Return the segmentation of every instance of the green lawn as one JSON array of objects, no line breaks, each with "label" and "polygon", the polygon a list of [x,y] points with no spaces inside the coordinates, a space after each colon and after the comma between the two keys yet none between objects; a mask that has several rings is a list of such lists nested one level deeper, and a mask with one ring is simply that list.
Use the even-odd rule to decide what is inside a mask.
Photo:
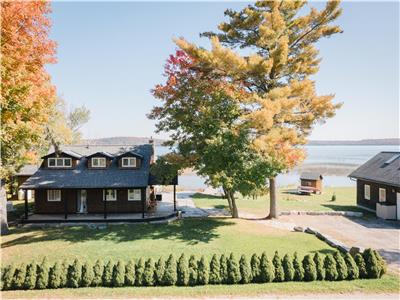
[{"label": "green lawn", "polygon": [[295,282],[273,283],[262,284],[201,286],[191,287],[134,287],[112,288],[88,288],[26,291],[8,291],[2,292],[2,297],[11,299],[18,298],[37,298],[41,299],[46,298],[115,298],[140,297],[170,297],[174,298],[181,297],[213,297],[264,296],[281,295],[284,299],[285,295],[324,294],[331,294],[334,296],[340,294],[348,294],[351,299],[351,293],[358,293],[397,294],[399,290],[399,277],[394,275],[385,275],[381,279],[332,282],[321,281],[309,282]]},{"label": "green lawn", "polygon": [[168,224],[148,224],[112,225],[104,229],[92,229],[86,226],[78,227],[26,228],[11,228],[11,234],[2,237],[2,264],[26,262],[33,260],[40,261],[45,255],[52,261],[63,259],[72,259],[76,257],[93,260],[102,258],[106,260],[110,258],[127,260],[131,258],[150,257],[157,259],[161,256],[166,256],[172,253],[179,255],[183,252],[187,254],[205,255],[211,258],[212,254],[233,252],[238,255],[243,253],[250,255],[255,252],[260,253],[265,250],[271,257],[276,249],[282,254],[297,252],[301,255],[318,251],[325,253],[332,252],[332,248],[312,235],[285,231],[271,228],[253,221],[243,220],[233,220],[229,218],[210,218],[206,219],[186,219]]},{"label": "green lawn", "polygon": [[[280,190],[278,194],[278,204],[281,211],[295,210],[310,211],[336,211],[340,210],[351,211],[364,211],[356,206],[356,189],[353,187],[326,187],[321,195],[298,195],[293,193],[294,190],[289,188]],[[268,212],[269,202],[269,196],[267,195],[255,199],[249,198],[238,197],[237,204],[239,211],[252,214],[259,216],[266,216]],[[220,197],[212,196],[198,193],[193,196],[195,204],[199,207],[204,207],[227,208],[227,200]],[[331,201],[332,195],[336,194],[336,201]]]}]

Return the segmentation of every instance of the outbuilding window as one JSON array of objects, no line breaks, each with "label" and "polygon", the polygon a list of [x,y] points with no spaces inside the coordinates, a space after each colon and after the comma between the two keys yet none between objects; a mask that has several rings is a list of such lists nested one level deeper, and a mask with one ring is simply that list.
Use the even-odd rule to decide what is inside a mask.
[{"label": "outbuilding window", "polygon": [[370,185],[365,184],[364,187],[364,199],[366,200],[370,200]]},{"label": "outbuilding window", "polygon": [[93,164],[91,164],[93,168],[102,168],[106,167],[106,159],[103,157],[94,157],[91,159],[92,163]]},{"label": "outbuilding window", "polygon": [[50,202],[57,202],[61,201],[61,190],[47,190],[47,200]]},{"label": "outbuilding window", "polygon": [[128,167],[132,168],[136,167],[136,158],[134,157],[126,157],[122,158],[122,167]]},{"label": "outbuilding window", "polygon": [[385,202],[386,200],[386,189],[382,188],[379,188],[379,202]]},{"label": "outbuilding window", "polygon": [[48,167],[50,168],[67,167],[71,167],[72,165],[72,159],[70,158],[48,158]]},{"label": "outbuilding window", "polygon": [[106,200],[107,201],[116,201],[117,199],[117,190],[113,189],[105,189],[107,190],[103,190],[103,202],[105,198]]},{"label": "outbuilding window", "polygon": [[141,189],[128,189],[128,201],[140,201],[141,199]]}]

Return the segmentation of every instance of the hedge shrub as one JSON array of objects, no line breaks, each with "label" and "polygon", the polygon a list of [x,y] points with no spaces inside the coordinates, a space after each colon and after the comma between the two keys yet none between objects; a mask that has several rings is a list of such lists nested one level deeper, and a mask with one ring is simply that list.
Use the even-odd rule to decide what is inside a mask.
[{"label": "hedge shrub", "polygon": [[111,259],[105,267],[101,260],[97,260],[94,266],[88,261],[82,262],[76,258],[71,265],[64,261],[49,265],[46,257],[39,266],[33,263],[16,267],[12,265],[2,268],[1,281],[1,290],[20,289],[39,289],[48,288],[102,286],[108,287],[133,286],[189,285],[193,286],[198,285],[226,283],[231,284],[302,280],[306,281],[321,280],[351,280],[359,278],[379,278],[386,272],[386,263],[376,250],[366,249],[363,254],[356,254],[354,258],[349,254],[343,255],[339,253],[329,254],[323,258],[320,254],[306,255],[301,261],[296,252],[293,258],[286,253],[282,261],[276,251],[272,263],[264,252],[260,259],[257,253],[251,256],[250,265],[245,255],[242,255],[238,262],[232,252],[229,257],[214,255],[209,263],[204,255],[198,261],[193,254],[187,262],[185,255],[181,254],[178,263],[171,254],[166,263],[162,257],[155,264],[152,258],[145,260],[141,258],[137,262],[131,260],[126,264],[122,261],[118,261],[115,265]]}]

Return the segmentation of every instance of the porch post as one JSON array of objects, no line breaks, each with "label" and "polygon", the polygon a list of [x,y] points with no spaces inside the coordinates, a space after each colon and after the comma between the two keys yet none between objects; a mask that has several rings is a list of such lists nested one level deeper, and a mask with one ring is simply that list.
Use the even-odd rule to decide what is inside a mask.
[{"label": "porch post", "polygon": [[178,210],[176,208],[176,185],[173,185],[173,197],[174,207],[174,211]]},{"label": "porch post", "polygon": [[103,194],[104,210],[104,219],[107,219],[107,207],[106,194],[106,190],[103,189]]},{"label": "porch post", "polygon": [[24,202],[25,216],[26,221],[28,218],[28,190],[25,189],[24,192]]},{"label": "porch post", "polygon": [[[64,197],[63,202],[64,200],[64,214],[65,214],[64,218],[67,219],[68,217],[68,197]],[[62,194],[62,191],[61,192]]]},{"label": "porch post", "polygon": [[146,218],[145,217],[145,210],[146,192],[145,188],[141,188],[141,195],[142,211],[142,219]]}]

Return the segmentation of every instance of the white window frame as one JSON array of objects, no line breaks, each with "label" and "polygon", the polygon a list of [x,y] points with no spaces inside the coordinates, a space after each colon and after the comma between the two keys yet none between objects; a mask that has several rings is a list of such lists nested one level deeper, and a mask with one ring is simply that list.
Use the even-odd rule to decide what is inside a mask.
[{"label": "white window frame", "polygon": [[47,190],[47,201],[50,202],[60,202],[61,200],[61,190]]},{"label": "white window frame", "polygon": [[[103,202],[104,200],[109,201],[116,201],[117,199],[117,190],[115,189],[104,189],[103,192]],[[106,190],[107,191],[114,191],[114,197],[108,197]]]},{"label": "white window frame", "polygon": [[366,184],[364,184],[364,199],[366,200],[370,200],[370,185]]},{"label": "white window frame", "polygon": [[386,202],[386,189],[384,188],[379,188],[379,202]]},{"label": "white window frame", "polygon": [[[122,164],[121,162],[122,167],[135,168],[137,165],[137,161],[136,157],[123,157],[122,160]],[[132,160],[134,163],[131,164]]]},{"label": "white window frame", "polygon": [[[91,160],[91,166],[94,168],[102,168],[106,167],[106,158],[102,157],[92,157]],[[96,160],[97,164],[94,163]]]},{"label": "white window frame", "polygon": [[[62,157],[58,158],[53,157],[49,158],[48,159],[48,167],[51,168],[56,168],[65,167],[69,168],[72,167],[72,159],[70,158]],[[54,162],[54,165],[51,165],[50,163],[51,161]],[[69,165],[66,165],[66,161],[69,161]]]},{"label": "white window frame", "polygon": [[128,189],[128,201],[140,201],[142,200],[141,189]]}]

